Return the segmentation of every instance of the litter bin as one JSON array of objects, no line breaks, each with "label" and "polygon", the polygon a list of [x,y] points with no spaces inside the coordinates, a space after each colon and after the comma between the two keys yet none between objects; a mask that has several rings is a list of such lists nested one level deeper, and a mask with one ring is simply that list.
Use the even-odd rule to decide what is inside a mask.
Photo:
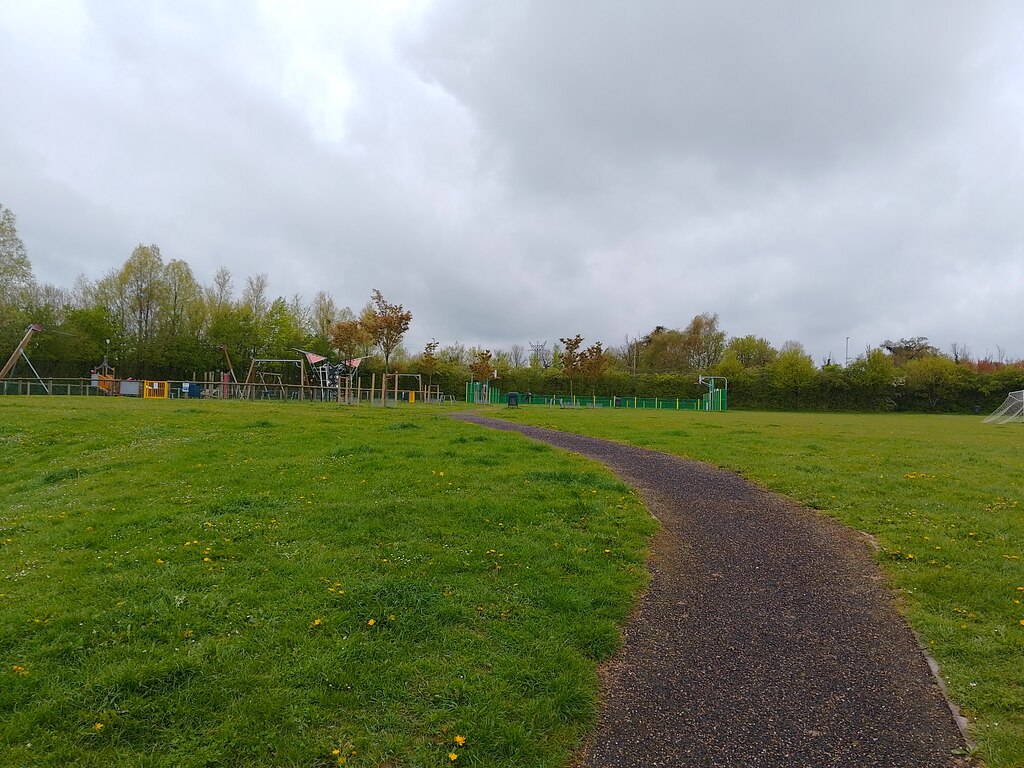
[{"label": "litter bin", "polygon": [[622,406],[622,399],[619,397],[614,397],[613,406],[615,408],[621,408]]},{"label": "litter bin", "polygon": [[519,403],[519,392],[509,392],[507,396],[507,403],[508,407],[518,407]]}]

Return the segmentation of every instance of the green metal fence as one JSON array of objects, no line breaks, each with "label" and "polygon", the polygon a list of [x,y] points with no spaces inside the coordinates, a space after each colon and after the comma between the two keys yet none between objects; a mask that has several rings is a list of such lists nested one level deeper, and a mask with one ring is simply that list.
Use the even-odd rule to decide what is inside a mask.
[{"label": "green metal fence", "polygon": [[482,382],[471,382],[466,383],[466,399],[467,403],[483,404],[504,404],[506,400],[499,389]]},{"label": "green metal fence", "polygon": [[[575,395],[543,395],[528,393],[517,393],[518,405],[542,405],[551,407],[574,408],[616,408],[691,411],[725,411],[727,406],[726,390],[720,388],[697,399],[641,397],[634,397]],[[482,404],[504,404],[508,402],[507,395],[496,388],[484,385],[478,382],[472,382],[467,385],[467,402]]]},{"label": "green metal fence", "polygon": [[702,396],[702,410],[709,411],[727,411],[727,389],[723,389],[715,388]]},{"label": "green metal fence", "polygon": [[699,400],[676,398],[664,398],[584,396],[520,394],[520,404],[546,405],[567,408],[616,408],[701,411],[703,403]]}]

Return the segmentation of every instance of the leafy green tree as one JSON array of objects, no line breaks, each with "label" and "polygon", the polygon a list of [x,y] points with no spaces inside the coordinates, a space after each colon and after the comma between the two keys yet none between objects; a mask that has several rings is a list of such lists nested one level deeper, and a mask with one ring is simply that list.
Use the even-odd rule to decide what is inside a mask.
[{"label": "leafy green tree", "polygon": [[745,368],[763,367],[774,363],[778,356],[778,352],[767,339],[751,335],[732,338],[726,348],[726,353],[732,353],[738,363]]},{"label": "leafy green tree", "polygon": [[102,306],[80,308],[69,308],[60,326],[60,334],[49,335],[48,339],[55,344],[54,357],[80,367],[84,370],[90,370],[99,364],[107,353],[106,340],[115,337],[117,329],[111,319],[108,309]]},{"label": "leafy green tree", "polygon": [[590,386],[592,397],[596,397],[596,385],[604,374],[608,364],[608,357],[602,347],[602,343],[598,341],[586,348],[580,355],[579,365],[583,376]]},{"label": "leafy green tree", "polygon": [[897,341],[885,340],[880,346],[891,355],[894,365],[898,367],[911,360],[940,354],[939,350],[928,342],[926,337],[919,336],[906,339],[901,338]]},{"label": "leafy green tree", "polygon": [[849,400],[850,380],[847,374],[847,370],[835,363],[828,363],[822,366],[817,376],[822,398],[822,405],[829,409],[849,408]]},{"label": "leafy green tree", "polygon": [[919,398],[928,410],[954,410],[957,406],[961,387],[967,374],[966,369],[947,357],[936,355],[931,355],[910,360],[901,368],[905,378],[906,396]]},{"label": "leafy green tree", "polygon": [[229,304],[216,309],[211,316],[208,330],[206,336],[211,354],[217,356],[209,362],[215,369],[220,369],[227,364],[227,360],[221,361],[220,347],[224,347],[228,354],[236,379],[243,382],[253,358],[252,341],[255,332],[253,328],[254,321],[249,307],[242,304],[233,305]]},{"label": "leafy green tree", "polygon": [[30,261],[25,246],[16,228],[16,217],[10,209],[0,205],[0,306],[17,306],[25,300],[27,293],[35,283]]},{"label": "leafy green tree", "polygon": [[214,279],[213,286],[207,289],[207,298],[208,304],[213,311],[219,311],[230,307],[233,301],[233,280],[230,271],[224,267],[220,267],[215,274]]},{"label": "leafy green tree", "polygon": [[164,268],[164,282],[163,301],[159,316],[159,357],[173,370],[177,371],[184,377],[189,372],[204,369],[211,360],[201,336],[209,322],[203,289],[196,280],[189,265],[181,260],[171,260]]},{"label": "leafy green tree", "polygon": [[731,380],[736,378],[749,369],[741,361],[736,352],[732,349],[727,348],[722,358],[712,371],[716,375],[723,376]]},{"label": "leafy green tree", "polygon": [[681,371],[689,367],[687,342],[682,332],[662,326],[657,326],[646,336],[640,342],[640,357],[642,369],[651,372]]},{"label": "leafy green tree", "polygon": [[426,344],[423,352],[421,353],[419,361],[419,370],[421,374],[428,376],[428,389],[432,386],[433,376],[437,373],[439,365],[439,361],[436,354],[440,343],[433,339]]},{"label": "leafy green tree", "polygon": [[356,318],[350,308],[344,307],[338,314],[338,320],[333,324],[329,333],[330,342],[333,350],[344,360],[351,360],[369,355],[374,343],[372,336],[360,320]]},{"label": "leafy green tree", "polygon": [[817,373],[812,358],[805,351],[803,347],[799,342],[787,341],[772,367],[775,386],[793,396],[794,408],[799,409],[801,395],[814,385]]},{"label": "leafy green tree", "polygon": [[574,396],[574,380],[578,377],[581,372],[581,348],[584,338],[578,333],[573,337],[559,338],[563,348],[561,357],[562,369],[565,376],[568,380],[570,388],[570,396]]},{"label": "leafy green tree", "polygon": [[247,356],[251,358],[267,357],[266,351],[268,340],[268,329],[266,323],[266,318],[271,302],[267,295],[268,279],[265,272],[246,278],[246,284],[241,299],[242,306],[247,310],[249,335],[247,342]]},{"label": "leafy green tree", "polygon": [[338,309],[332,297],[325,291],[321,290],[315,294],[309,310],[310,321],[312,336],[309,346],[320,354],[328,355],[331,346],[330,333],[331,329],[338,318]]},{"label": "leafy green tree", "polygon": [[120,269],[110,270],[89,292],[91,301],[96,305],[106,307],[117,330],[114,336],[114,355],[136,376],[145,373],[159,355],[156,340],[161,309],[166,305],[166,284],[163,261],[158,246],[139,244]]},{"label": "leafy green tree", "polygon": [[293,306],[282,297],[278,297],[270,304],[264,319],[266,338],[265,356],[273,358],[283,359],[292,358],[296,354],[294,350],[302,343],[305,335],[301,325],[300,318],[296,316]]},{"label": "leafy green tree", "polygon": [[705,312],[694,317],[682,334],[685,363],[683,371],[709,372],[722,358],[725,348],[726,333],[719,328],[719,315]]},{"label": "leafy green tree", "polygon": [[474,351],[474,358],[470,368],[474,380],[478,381],[485,382],[491,379],[493,375],[493,356],[490,350],[484,349]]},{"label": "leafy green tree", "polygon": [[894,400],[896,375],[891,356],[886,354],[880,348],[872,348],[852,362],[846,371],[851,383],[851,397],[856,399],[858,407],[873,410],[890,410],[896,406]]},{"label": "leafy green tree", "polygon": [[399,346],[411,323],[412,313],[404,309],[402,305],[388,303],[380,290],[374,289],[371,295],[371,302],[363,314],[361,321],[363,326],[383,355],[385,367],[382,389],[382,398],[386,398],[386,387],[387,377],[390,372],[390,362],[392,355]]}]

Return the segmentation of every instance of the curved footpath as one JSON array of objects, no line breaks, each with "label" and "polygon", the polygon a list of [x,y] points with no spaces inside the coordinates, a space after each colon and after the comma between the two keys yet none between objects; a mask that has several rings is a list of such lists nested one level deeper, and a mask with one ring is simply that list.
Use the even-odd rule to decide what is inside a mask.
[{"label": "curved footpath", "polygon": [[826,766],[908,768],[963,765],[952,753],[965,747],[964,739],[915,639],[898,612],[863,536],[726,472],[695,462],[620,444],[461,413],[456,418],[487,427],[514,431],[601,462],[637,491],[661,524],[649,561],[652,581],[625,631],[623,647],[606,669],[602,710],[596,731],[576,765],[588,767],[822,768]]}]

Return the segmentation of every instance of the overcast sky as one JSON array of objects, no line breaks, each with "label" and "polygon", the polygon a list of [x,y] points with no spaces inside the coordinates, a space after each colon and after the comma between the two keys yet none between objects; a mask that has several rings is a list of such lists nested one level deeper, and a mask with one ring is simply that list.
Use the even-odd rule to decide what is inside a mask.
[{"label": "overcast sky", "polygon": [[374,287],[415,314],[407,345],[414,353],[430,338],[500,347],[576,334],[614,346],[657,325],[684,327],[697,312],[717,312],[728,334],[802,341],[815,359],[852,357],[888,338],[923,335],[944,350],[957,341],[976,355],[1024,356],[1024,2],[847,2],[516,0],[275,2],[0,0],[0,202],[14,211],[38,280],[69,287],[80,273],[93,280],[121,265],[138,243],[158,243],[165,259],[185,259],[205,285],[221,265],[231,270],[239,294],[247,276],[266,271],[272,296],[327,290],[340,306],[362,307]]}]

